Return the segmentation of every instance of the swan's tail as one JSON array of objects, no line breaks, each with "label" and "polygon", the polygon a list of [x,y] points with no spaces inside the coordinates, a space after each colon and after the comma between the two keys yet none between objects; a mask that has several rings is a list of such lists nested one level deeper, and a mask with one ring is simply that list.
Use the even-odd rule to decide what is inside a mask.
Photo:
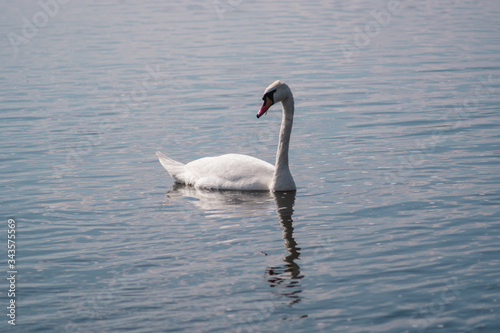
[{"label": "swan's tail", "polygon": [[175,182],[183,182],[182,175],[184,172],[184,164],[176,161],[167,157],[162,153],[158,151],[156,151],[156,155],[162,165],[168,172],[171,175]]}]

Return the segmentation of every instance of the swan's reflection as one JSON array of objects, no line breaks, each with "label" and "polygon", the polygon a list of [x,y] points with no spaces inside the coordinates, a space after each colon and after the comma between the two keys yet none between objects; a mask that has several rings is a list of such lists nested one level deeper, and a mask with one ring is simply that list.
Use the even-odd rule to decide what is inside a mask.
[{"label": "swan's reflection", "polygon": [[290,305],[301,301],[300,294],[302,290],[300,284],[300,280],[303,276],[300,271],[300,267],[296,262],[300,255],[299,248],[293,236],[293,222],[292,218],[296,192],[292,191],[290,192],[277,192],[273,193],[275,202],[277,207],[277,211],[283,230],[283,237],[288,253],[283,259],[284,264],[267,268],[266,274],[269,283],[271,287],[275,287],[284,288],[277,293],[291,299]]},{"label": "swan's reflection", "polygon": [[[194,199],[189,202],[194,205],[212,218],[234,216],[243,217],[246,215],[250,215],[257,209],[262,209],[269,206],[269,204],[272,200],[272,197],[268,191],[245,191],[215,190],[199,189],[182,184],[174,184],[170,190],[165,194],[169,199],[169,201],[184,197]],[[233,206],[239,208],[234,210]]]},{"label": "swan's reflection", "polygon": [[[196,200],[191,201],[194,205],[201,209],[212,217],[227,217],[228,213],[240,216],[248,214],[249,215],[257,209],[266,209],[273,200],[275,204],[280,223],[283,228],[283,240],[288,253],[282,260],[283,263],[266,268],[266,277],[270,287],[275,288],[278,295],[291,299],[290,304],[300,302],[300,294],[302,290],[300,281],[303,277],[300,271],[300,267],[296,262],[299,258],[300,254],[300,250],[293,236],[293,229],[292,222],[293,208],[295,201],[296,191],[282,192],[254,191],[214,191],[199,189],[193,187],[180,184],[175,184],[166,194],[170,200],[182,197],[188,197]],[[239,209],[231,209],[232,205]]]}]

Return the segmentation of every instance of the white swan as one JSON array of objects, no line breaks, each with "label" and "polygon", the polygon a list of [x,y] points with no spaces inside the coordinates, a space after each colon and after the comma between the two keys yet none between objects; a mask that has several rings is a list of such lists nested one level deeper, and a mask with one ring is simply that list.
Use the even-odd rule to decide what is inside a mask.
[{"label": "white swan", "polygon": [[257,115],[258,119],[275,103],[282,102],[283,112],[275,166],[262,160],[250,156],[238,154],[229,154],[213,157],[205,157],[185,164],[172,160],[160,152],[155,152],[160,162],[172,177],[176,183],[182,183],[199,188],[205,188],[219,190],[258,190],[287,191],[296,190],[295,183],[289,169],[288,152],[294,112],[294,100],[290,88],[284,83],[278,80],[267,87],[262,98],[264,102]]}]

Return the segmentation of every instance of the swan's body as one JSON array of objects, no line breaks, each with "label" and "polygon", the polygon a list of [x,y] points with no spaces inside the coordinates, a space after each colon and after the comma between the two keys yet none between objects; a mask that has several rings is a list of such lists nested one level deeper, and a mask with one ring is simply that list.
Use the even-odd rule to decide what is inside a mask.
[{"label": "swan's body", "polygon": [[284,82],[276,81],[267,88],[263,98],[264,102],[256,117],[260,118],[275,103],[281,101],[283,105],[283,114],[275,166],[262,160],[250,156],[238,154],[229,154],[213,157],[205,157],[185,164],[172,160],[160,152],[156,152],[160,162],[177,183],[182,183],[196,187],[220,190],[259,190],[288,191],[297,189],[289,169],[288,160],[288,148],[293,121],[294,103],[292,94],[288,86]]},{"label": "swan's body", "polygon": [[177,183],[182,183],[195,186],[199,188],[205,188],[225,190],[269,190],[269,184],[271,183],[274,170],[274,165],[250,156],[238,154],[229,154],[213,157],[207,157],[196,160],[184,165],[182,164],[173,166],[167,157],[158,151],[157,155],[161,163]]}]

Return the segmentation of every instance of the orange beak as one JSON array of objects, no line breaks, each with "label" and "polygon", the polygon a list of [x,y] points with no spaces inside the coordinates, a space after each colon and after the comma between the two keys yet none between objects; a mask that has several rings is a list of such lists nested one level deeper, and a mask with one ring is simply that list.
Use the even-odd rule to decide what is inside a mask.
[{"label": "orange beak", "polygon": [[268,111],[268,110],[273,104],[272,100],[270,98],[266,97],[264,101],[262,106],[257,114],[257,118],[259,118]]}]

